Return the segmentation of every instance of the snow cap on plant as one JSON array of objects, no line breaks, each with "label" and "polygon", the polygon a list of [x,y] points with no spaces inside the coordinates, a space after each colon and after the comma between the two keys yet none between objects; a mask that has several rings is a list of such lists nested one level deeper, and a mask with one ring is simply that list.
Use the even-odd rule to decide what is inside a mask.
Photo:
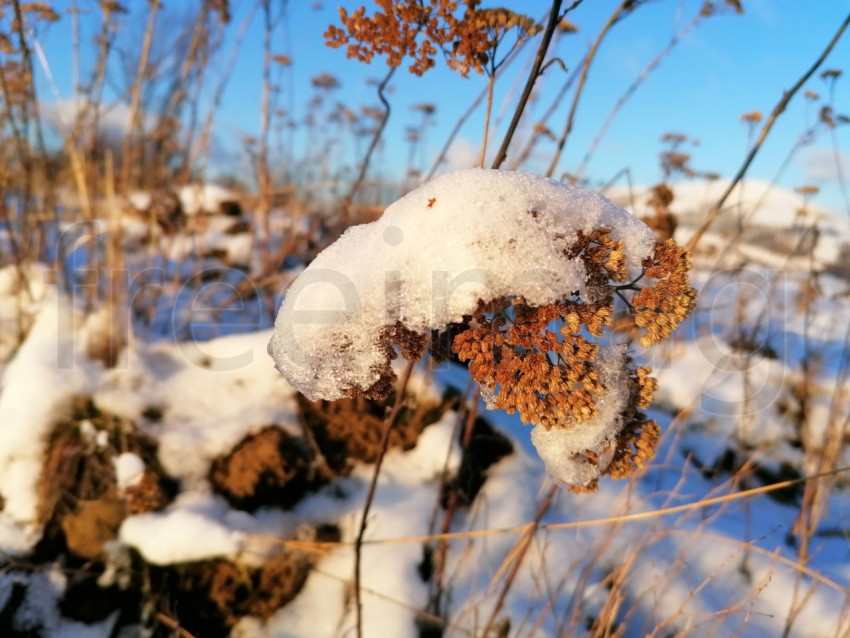
[{"label": "snow cap on plant", "polygon": [[362,395],[374,397],[387,395],[396,377],[390,364],[398,349],[407,359],[419,360],[430,343],[433,357],[454,355],[468,366],[490,407],[517,414],[534,428],[531,437],[551,474],[576,490],[594,489],[600,475],[627,477],[653,457],[659,427],[641,412],[650,404],[656,384],[648,369],[634,366],[626,345],[614,345],[609,326],[617,303],[630,312],[644,346],[662,341],[691,310],[695,293],[687,282],[688,255],[671,240],[656,242],[645,224],[598,193],[521,172],[470,169],[444,175],[424,184],[387,208],[379,221],[350,228],[338,241],[321,253],[293,283],[280,309],[268,351],[291,384],[312,400]]}]

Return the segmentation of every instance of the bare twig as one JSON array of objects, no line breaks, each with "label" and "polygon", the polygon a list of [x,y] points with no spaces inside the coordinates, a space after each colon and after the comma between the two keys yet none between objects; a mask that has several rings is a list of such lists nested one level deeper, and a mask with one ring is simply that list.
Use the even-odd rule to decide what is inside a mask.
[{"label": "bare twig", "polygon": [[615,118],[629,99],[634,95],[637,90],[664,60],[686,36],[694,28],[707,16],[701,10],[687,25],[673,35],[669,42],[644,68],[638,75],[633,82],[619,98],[608,114],[596,134],[575,174],[577,178],[581,178],[589,162]]},{"label": "bare twig", "polygon": [[571,105],[563,131],[559,139],[556,151],[552,158],[546,173],[546,177],[551,177],[554,172],[573,127],[575,116],[591,64],[604,37],[626,12],[632,10],[635,5],[634,0],[624,0],[611,15],[598,34],[584,60],[579,77],[578,84],[574,93]]},{"label": "bare twig", "polygon": [[131,102],[128,117],[128,125],[122,148],[122,160],[120,186],[122,194],[126,195],[131,188],[130,177],[134,154],[134,138],[140,125],[140,108],[143,84],[147,71],[153,39],[153,35],[160,4],[159,0],[150,0],[148,18],[143,40],[142,51],[139,59],[137,71],[131,91]]},{"label": "bare twig", "polygon": [[362,626],[361,573],[362,551],[365,533],[368,523],[368,517],[374,497],[381,468],[389,443],[390,435],[402,406],[406,388],[416,361],[409,361],[398,384],[393,407],[385,419],[379,452],[365,500],[358,533],[354,546],[355,557],[354,574],[354,591],[356,607],[356,634],[358,638],[363,638]]},{"label": "bare twig", "polygon": [[544,34],[533,65],[505,136],[492,165],[493,170],[500,168],[506,157],[508,148],[530,97],[534,86],[541,72],[547,51],[556,27],[560,19],[560,8],[563,0],[553,0],[552,7]]},{"label": "bare twig", "polygon": [[509,556],[512,560],[511,566],[483,631],[482,636],[488,636],[504,604],[506,598],[513,584],[533,539],[540,526],[541,520],[551,507],[553,498],[561,487],[556,483],[550,489],[539,508],[532,523],[528,526],[522,537],[517,541]]},{"label": "bare twig", "polygon": [[397,67],[393,66],[389,70],[377,88],[378,96],[384,107],[384,115],[372,139],[369,147],[364,158],[361,163],[359,173],[357,177],[343,201],[344,222],[347,223],[349,214],[354,198],[361,188],[366,176],[372,156],[379,143],[386,125],[389,119],[391,111],[390,105],[385,96],[384,92]]}]

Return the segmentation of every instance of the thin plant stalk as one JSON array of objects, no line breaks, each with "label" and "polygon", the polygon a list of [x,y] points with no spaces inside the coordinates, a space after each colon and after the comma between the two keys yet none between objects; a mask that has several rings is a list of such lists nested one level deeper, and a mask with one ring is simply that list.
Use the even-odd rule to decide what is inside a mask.
[{"label": "thin plant stalk", "polygon": [[259,200],[257,208],[261,262],[261,271],[265,274],[269,273],[271,265],[269,216],[271,204],[270,199],[271,188],[268,161],[269,136],[271,112],[271,68],[272,58],[271,45],[273,26],[271,11],[270,0],[262,0],[263,22],[263,76],[260,121],[260,130],[257,160],[257,175],[259,195]]},{"label": "thin plant stalk", "polygon": [[584,60],[579,77],[577,85],[566,121],[555,152],[546,171],[546,177],[552,177],[573,127],[578,106],[586,82],[590,67],[603,39],[626,12],[634,8],[634,0],[624,0],[615,10],[608,19],[599,32]]},{"label": "thin plant stalk", "polygon": [[693,234],[686,245],[686,249],[692,252],[695,248],[704,234],[710,227],[722,210],[723,206],[737,184],[743,179],[756,156],[780,115],[784,112],[794,96],[804,85],[826,59],[837,43],[850,23],[850,13],[848,13],[836,32],[825,48],[814,62],[789,90],[785,91],[777,103],[763,126],[755,143],[750,150],[741,166],[721,196],[709,211],[702,223]]},{"label": "thin plant stalk", "polygon": [[212,131],[215,121],[215,116],[221,104],[227,84],[232,76],[245,36],[256,12],[256,4],[252,6],[240,25],[231,48],[229,57],[214,89],[210,107],[205,117],[197,142],[192,148],[184,165],[181,181],[187,181],[192,167],[199,161],[201,172],[206,166],[206,160],[212,138]]},{"label": "thin plant stalk", "polygon": [[487,91],[487,102],[485,114],[485,118],[481,149],[478,162],[478,167],[483,169],[486,152],[492,108],[493,92],[495,80],[495,73],[491,73],[488,78]]},{"label": "thin plant stalk", "polygon": [[547,24],[531,70],[505,136],[493,162],[492,169],[499,169],[507,156],[507,151],[528,102],[537,79],[541,72],[546,55],[556,27],[561,18],[559,14],[562,0],[553,0]]},{"label": "thin plant stalk", "polygon": [[143,38],[142,49],[138,64],[136,75],[131,90],[131,100],[128,117],[128,127],[124,138],[122,150],[122,162],[120,182],[121,192],[126,195],[131,187],[131,171],[135,157],[134,148],[134,138],[140,126],[140,107],[142,95],[142,89],[147,72],[158,11],[161,5],[160,0],[150,0],[148,17]]},{"label": "thin plant stalk", "polygon": [[533,539],[540,526],[543,516],[549,511],[553,500],[559,489],[559,485],[555,484],[550,489],[537,511],[534,519],[525,532],[518,540],[509,554],[509,558],[512,558],[512,562],[502,587],[482,633],[483,636],[488,636],[495,623],[522,564]]},{"label": "thin plant stalk", "polygon": [[394,403],[390,412],[384,421],[380,449],[365,500],[357,537],[354,546],[355,557],[354,572],[354,589],[356,613],[356,634],[358,638],[363,638],[362,615],[361,581],[362,565],[362,551],[369,513],[376,492],[379,475],[388,446],[391,433],[401,409],[406,389],[416,361],[408,361],[397,388]]},{"label": "thin plant stalk", "polygon": [[377,88],[378,96],[384,108],[384,112],[383,116],[367,150],[366,154],[360,165],[360,169],[358,175],[344,199],[343,203],[344,223],[348,223],[351,209],[355,197],[360,190],[364,181],[373,155],[381,139],[384,130],[391,114],[391,107],[384,93],[397,67],[391,67]]}]

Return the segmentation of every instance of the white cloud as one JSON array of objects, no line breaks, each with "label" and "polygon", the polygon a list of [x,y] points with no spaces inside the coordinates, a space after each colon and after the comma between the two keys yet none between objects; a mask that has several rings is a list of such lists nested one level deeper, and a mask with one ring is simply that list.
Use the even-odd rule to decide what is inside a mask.
[{"label": "white cloud", "polygon": [[[832,148],[822,147],[807,150],[802,156],[801,161],[804,172],[805,179],[813,181],[826,181],[835,182],[841,178],[850,180],[850,153],[838,150],[837,156]],[[840,165],[841,172],[837,171]]]},{"label": "white cloud", "polygon": [[480,147],[473,144],[465,138],[457,138],[449,149],[446,155],[444,168],[447,170],[454,170],[475,167],[479,159],[480,151]]},{"label": "white cloud", "polygon": [[[44,120],[58,132],[62,134],[69,132],[73,126],[78,113],[86,104],[84,100],[65,99],[57,101],[44,103],[41,107]],[[123,140],[129,120],[129,107],[123,103],[101,105],[99,112],[99,128],[101,135],[110,140]],[[143,125],[146,130],[151,130],[153,126],[152,118],[147,118],[143,121]]]}]

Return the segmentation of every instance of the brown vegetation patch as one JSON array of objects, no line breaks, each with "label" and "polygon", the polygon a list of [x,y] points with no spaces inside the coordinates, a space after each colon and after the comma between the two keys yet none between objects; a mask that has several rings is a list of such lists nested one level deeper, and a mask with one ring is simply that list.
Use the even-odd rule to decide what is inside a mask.
[{"label": "brown vegetation patch", "polygon": [[297,596],[303,587],[313,564],[312,556],[302,552],[285,552],[270,559],[259,568],[253,568],[223,560],[208,561],[181,566],[163,574],[162,590],[167,597],[167,606],[181,626],[193,635],[208,638],[225,638],[240,618],[251,615],[265,620]]},{"label": "brown vegetation patch", "polygon": [[496,430],[484,418],[477,417],[465,446],[461,440],[463,452],[461,463],[456,476],[445,484],[441,499],[442,508],[456,507],[469,507],[485,483],[487,470],[501,459],[513,453],[513,445],[508,438]]},{"label": "brown vegetation patch", "polygon": [[647,202],[654,213],[640,218],[653,231],[657,241],[662,242],[674,237],[678,222],[677,216],[669,208],[674,199],[674,194],[667,184],[662,183],[655,186],[652,190]]},{"label": "brown vegetation patch", "polygon": [[[133,424],[100,411],[89,397],[75,397],[71,403],[68,416],[56,424],[48,439],[44,462],[38,486],[39,502],[38,519],[45,529],[39,552],[53,556],[67,549],[80,558],[89,559],[97,557],[101,552],[103,543],[114,538],[121,523],[128,514],[162,509],[173,497],[176,487],[173,480],[166,476],[157,458],[157,445],[154,440],[135,430]],[[133,452],[143,460],[146,469],[141,483],[123,493],[119,491],[112,460],[121,452]]]},{"label": "brown vegetation patch", "polygon": [[[374,400],[361,397],[334,401],[322,401],[312,402],[298,394],[299,417],[303,425],[313,438],[329,469],[340,475],[346,475],[350,472],[353,460],[374,464],[381,452],[380,444],[386,416],[395,399],[394,392],[384,400]],[[389,438],[389,448],[412,449],[423,429],[438,420],[446,409],[444,404],[422,400],[408,393]]]},{"label": "brown vegetation patch", "polygon": [[263,506],[290,507],[296,503],[313,487],[310,459],[301,441],[291,436],[277,426],[270,426],[246,437],[228,454],[214,460],[210,468],[209,479],[214,489],[225,497],[235,508],[251,511]]}]

